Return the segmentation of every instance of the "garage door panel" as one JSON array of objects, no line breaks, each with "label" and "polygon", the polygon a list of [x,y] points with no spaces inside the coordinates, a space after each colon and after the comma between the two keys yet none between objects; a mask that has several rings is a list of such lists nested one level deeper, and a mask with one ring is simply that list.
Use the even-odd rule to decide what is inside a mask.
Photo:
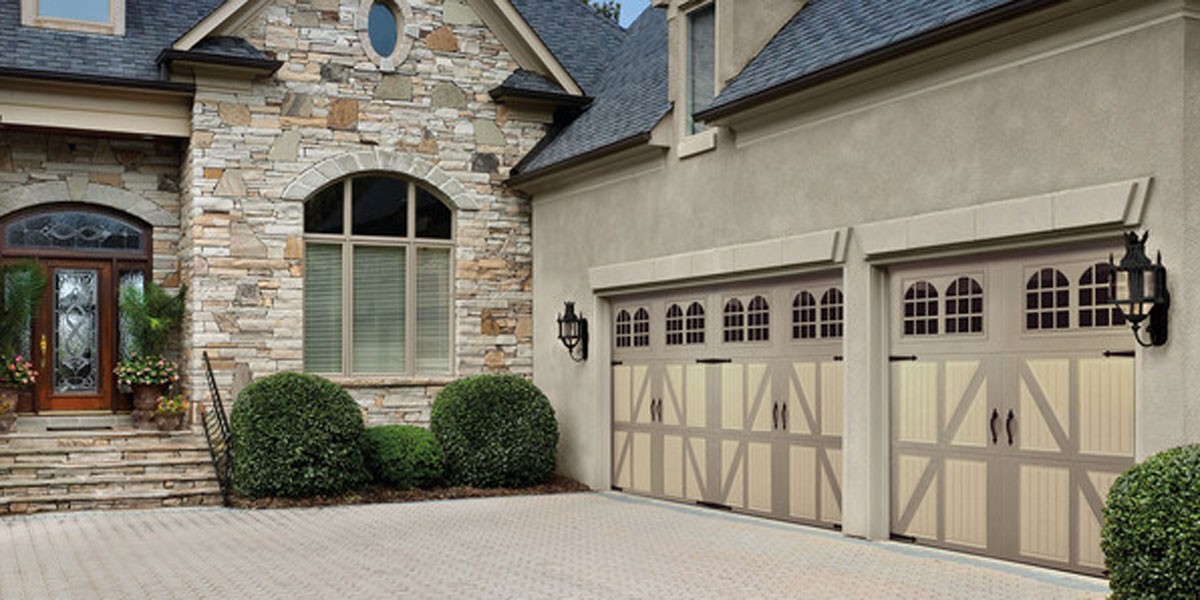
[{"label": "garage door panel", "polygon": [[632,481],[630,487],[633,491],[648,493],[652,491],[652,474],[651,470],[652,458],[651,437],[649,433],[636,432],[631,435],[631,445],[630,449],[632,469]]},{"label": "garage door panel", "polygon": [[616,366],[612,368],[613,406],[613,422],[618,423],[629,423],[632,412],[632,379],[631,366]]},{"label": "garage door panel", "polygon": [[988,541],[988,465],[986,461],[948,460],[945,465],[944,486],[945,508],[945,542],[982,549],[987,547]]},{"label": "garage door panel", "polygon": [[1097,499],[1105,499],[1112,485],[1120,474],[1113,472],[1102,472],[1092,471],[1087,473],[1087,480],[1083,485],[1091,485],[1090,489],[1079,489],[1078,505],[1082,507],[1078,512],[1079,528],[1079,564],[1099,569],[1104,568],[1104,555],[1100,547],[1103,518],[1099,510]]},{"label": "garage door panel", "polygon": [[772,397],[768,375],[767,365],[758,363],[746,364],[747,388],[750,394],[747,406],[747,421],[751,423],[751,430],[755,432],[770,432],[774,430],[775,405]]},{"label": "garage door panel", "polygon": [[1079,366],[1080,407],[1079,440],[1080,451],[1084,453],[1132,458],[1134,451],[1134,360],[1121,358],[1080,359]]},{"label": "garage door panel", "polygon": [[751,510],[767,513],[772,512],[772,448],[770,444],[750,442],[747,449],[747,460],[748,490],[746,507]]},{"label": "garage door panel", "polygon": [[686,392],[684,388],[684,365],[672,364],[665,367],[665,376],[663,393],[664,403],[661,416],[663,424],[669,426],[679,426],[683,420],[682,416],[684,411],[684,396]]},{"label": "garage door panel", "polygon": [[687,453],[684,471],[686,498],[695,501],[705,501],[708,495],[707,490],[708,473],[707,466],[707,453],[708,441],[703,438],[688,438],[687,443]]},{"label": "garage door panel", "polygon": [[684,475],[686,466],[684,458],[684,441],[682,436],[676,435],[663,435],[663,493],[669,497],[684,497]]},{"label": "garage door panel", "polygon": [[817,504],[818,492],[818,469],[817,448],[793,445],[790,449],[789,456],[789,511],[791,516],[804,519],[814,520],[818,518]]},{"label": "garage door panel", "polygon": [[989,431],[988,427],[987,380],[980,361],[949,361],[945,363],[945,385],[948,407],[943,411],[945,436],[956,446],[987,447]]},{"label": "garage door panel", "polygon": [[910,456],[900,455],[895,476],[899,514],[893,527],[897,532],[914,537],[937,541],[938,529],[937,524],[939,511],[937,494],[933,491],[936,486],[936,463],[927,456]]},{"label": "garage door panel", "polygon": [[789,431],[806,436],[818,432],[815,401],[817,397],[815,393],[817,389],[817,365],[813,363],[794,363],[789,379]]},{"label": "garage door panel", "polygon": [[938,364],[931,362],[913,362],[898,364],[893,367],[893,374],[898,387],[897,419],[898,427],[898,441],[934,444],[938,441]]},{"label": "garage door panel", "polygon": [[824,362],[821,366],[821,413],[819,434],[841,437],[843,429],[843,382],[844,368],[842,362]]},{"label": "garage door panel", "polygon": [[745,491],[745,470],[744,466],[745,460],[744,444],[731,440],[721,440],[721,494],[718,502],[730,506],[744,507]]},{"label": "garage door panel", "polygon": [[649,369],[648,365],[633,365],[630,369],[632,397],[632,413],[634,417],[633,422],[640,424],[647,424],[652,422],[651,411],[651,395]]},{"label": "garage door panel", "polygon": [[738,364],[721,365],[721,399],[722,428],[730,430],[743,430],[743,417],[745,410],[745,395],[744,365]]},{"label": "garage door panel", "polygon": [[842,453],[840,449],[826,449],[820,466],[821,480],[821,496],[820,517],[822,521],[829,523],[841,523],[842,493]]},{"label": "garage door panel", "polygon": [[632,457],[629,445],[630,441],[629,435],[623,431],[615,431],[613,439],[613,457],[614,473],[613,480],[615,485],[623,489],[627,489],[631,488]]},{"label": "garage door panel", "polygon": [[707,423],[708,386],[707,384],[709,367],[701,365],[688,365],[686,371],[687,375],[685,392],[686,398],[686,423],[688,427],[697,428],[705,428]]},{"label": "garage door panel", "polygon": [[1070,359],[1056,359],[1052,360],[1025,360],[1020,381],[1021,389],[1018,425],[1021,433],[1017,436],[1019,447],[1023,450],[1061,452],[1069,449],[1066,429],[1071,394]]},{"label": "garage door panel", "polygon": [[1065,563],[1069,560],[1070,532],[1069,510],[1070,506],[1070,469],[1062,468],[1022,465],[1020,469],[1019,488],[1019,551],[1022,556]]}]

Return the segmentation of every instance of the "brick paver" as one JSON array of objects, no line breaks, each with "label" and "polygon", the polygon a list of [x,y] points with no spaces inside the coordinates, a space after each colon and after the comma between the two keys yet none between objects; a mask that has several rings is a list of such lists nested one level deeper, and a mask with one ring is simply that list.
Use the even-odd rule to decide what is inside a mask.
[{"label": "brick paver", "polygon": [[272,511],[193,509],[63,514],[0,519],[0,599],[79,598],[424,598],[457,597],[524,598],[1102,598],[1108,588],[1099,580],[893,543],[866,543],[819,530],[607,493]]}]

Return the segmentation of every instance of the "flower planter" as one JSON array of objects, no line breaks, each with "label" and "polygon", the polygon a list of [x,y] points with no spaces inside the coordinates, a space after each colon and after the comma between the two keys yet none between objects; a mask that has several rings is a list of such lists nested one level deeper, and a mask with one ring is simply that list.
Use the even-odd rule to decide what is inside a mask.
[{"label": "flower planter", "polygon": [[18,408],[20,388],[8,386],[0,386],[0,408],[4,411],[0,416],[0,434],[12,432],[17,416],[16,412]]},{"label": "flower planter", "polygon": [[156,426],[159,431],[175,431],[183,429],[185,413],[160,413],[155,414],[155,422]]},{"label": "flower planter", "polygon": [[159,385],[132,385],[134,409],[131,414],[136,429],[152,430],[156,428],[155,418],[157,413],[157,407],[158,399],[164,395],[165,386]]}]

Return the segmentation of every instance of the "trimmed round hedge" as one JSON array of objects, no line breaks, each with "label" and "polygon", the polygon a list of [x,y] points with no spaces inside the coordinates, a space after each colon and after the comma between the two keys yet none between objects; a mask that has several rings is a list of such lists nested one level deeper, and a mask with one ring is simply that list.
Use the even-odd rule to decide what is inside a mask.
[{"label": "trimmed round hedge", "polygon": [[541,390],[521,377],[510,375],[480,375],[459,380],[445,387],[438,395],[432,407],[431,430],[440,442],[446,457],[447,477],[452,484],[484,488],[505,487],[522,487],[544,483],[550,480],[555,470],[557,445],[559,436],[554,410]]},{"label": "trimmed round hedge", "polygon": [[444,458],[441,445],[430,431],[419,427],[407,425],[385,425],[367,429],[366,434],[365,458],[367,467],[377,482],[402,490],[416,488],[431,488],[441,483],[444,470]]},{"label": "trimmed round hedge", "polygon": [[305,497],[342,494],[358,487],[369,480],[363,457],[364,426],[358,406],[343,388],[318,376],[295,373],[280,373],[257,380],[241,391],[232,409],[231,422],[233,437],[233,477],[235,489],[241,494],[251,497]]},{"label": "trimmed round hedge", "polygon": [[1102,532],[1102,543],[1114,598],[1195,598],[1200,588],[1200,444],[1168,450],[1152,456],[1119,477],[1110,489],[1104,512],[1106,523]]}]

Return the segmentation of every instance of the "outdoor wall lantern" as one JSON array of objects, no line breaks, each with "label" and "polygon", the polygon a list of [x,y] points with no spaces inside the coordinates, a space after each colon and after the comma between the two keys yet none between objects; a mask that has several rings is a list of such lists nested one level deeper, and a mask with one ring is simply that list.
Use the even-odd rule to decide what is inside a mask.
[{"label": "outdoor wall lantern", "polygon": [[558,338],[566,347],[571,358],[577,362],[584,362],[587,358],[587,352],[588,336],[586,319],[576,314],[573,302],[567,301],[565,305],[564,313],[557,318],[559,331]]},{"label": "outdoor wall lantern", "polygon": [[[1166,343],[1168,336],[1168,313],[1170,298],[1167,286],[1167,274],[1159,251],[1156,262],[1152,262],[1145,253],[1145,243],[1148,237],[1148,231],[1139,237],[1136,232],[1126,232],[1125,237],[1126,254],[1119,263],[1114,263],[1110,254],[1110,265],[1116,274],[1112,300],[1132,327],[1136,341],[1143,347],[1160,346]],[[1144,322],[1149,341],[1144,341],[1139,332]]]}]

